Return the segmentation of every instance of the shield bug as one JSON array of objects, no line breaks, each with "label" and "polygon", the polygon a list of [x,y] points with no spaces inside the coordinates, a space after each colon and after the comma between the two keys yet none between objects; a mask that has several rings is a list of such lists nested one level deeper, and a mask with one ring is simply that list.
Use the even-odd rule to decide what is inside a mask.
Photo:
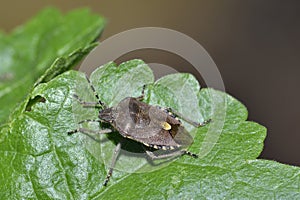
[{"label": "shield bug", "polygon": [[[170,108],[164,108],[147,104],[143,102],[145,86],[143,88],[141,97],[129,97],[125,98],[114,107],[107,107],[100,99],[94,87],[87,76],[85,76],[98,102],[86,102],[81,99],[75,94],[74,97],[81,105],[89,107],[100,107],[97,120],[93,120],[87,119],[78,123],[90,122],[109,123],[113,129],[118,131],[123,138],[132,140],[142,144],[147,155],[152,159],[160,159],[183,155],[185,154],[197,158],[197,155],[186,150],[187,147],[192,144],[193,140],[191,136],[182,124],[179,118],[194,126],[199,127],[204,126],[211,121],[207,120],[201,123],[194,122],[186,118],[179,113],[177,113]],[[103,185],[106,186],[111,176],[119,153],[121,149],[121,141],[116,145],[110,167]],[[99,131],[84,129],[86,128],[79,128],[68,132],[68,136],[75,133],[80,132],[89,136],[90,133],[99,134],[103,134],[112,132],[111,129],[103,129]],[[165,150],[165,154],[156,155],[152,150]]]}]

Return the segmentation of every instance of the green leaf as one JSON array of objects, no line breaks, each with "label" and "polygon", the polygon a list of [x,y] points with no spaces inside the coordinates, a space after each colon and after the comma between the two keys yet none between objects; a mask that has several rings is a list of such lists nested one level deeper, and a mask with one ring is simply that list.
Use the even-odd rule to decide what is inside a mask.
[{"label": "green leaf", "polygon": [[[6,105],[1,107],[0,114],[0,123],[6,122],[10,113],[16,106],[31,90],[34,83],[46,82],[55,76],[69,69],[87,53],[90,51],[94,44],[92,44],[103,30],[104,24],[104,19],[96,15],[92,15],[87,9],[81,9],[73,11],[63,16],[59,11],[53,8],[49,8],[44,10],[24,25],[17,28],[9,35],[0,35],[0,105]],[[66,57],[72,57],[72,62],[69,58],[70,63],[66,64]],[[37,82],[37,78],[44,74],[42,78]],[[55,67],[49,68],[53,62]],[[48,70],[46,74],[44,72]]]},{"label": "green leaf", "polygon": [[[101,143],[89,139],[84,134],[75,134],[68,137],[67,132],[78,127],[77,122],[83,119],[97,119],[97,109],[84,108],[71,97],[75,93],[85,100],[95,102],[95,98],[87,81],[82,73],[70,71],[58,76],[49,82],[39,84],[31,94],[31,99],[38,96],[43,97],[46,101],[33,104],[30,111],[21,111],[10,124],[1,126],[0,141],[0,195],[1,199],[300,199],[299,179],[300,175],[300,168],[286,165],[271,161],[256,159],[262,150],[266,132],[264,127],[254,122],[247,121],[247,110],[242,104],[228,94],[212,89],[200,89],[196,80],[191,74],[175,74],[166,76],[154,82],[152,72],[142,60],[132,60],[117,66],[113,63],[109,63],[99,68],[93,72],[90,78],[100,97],[105,103],[111,106],[115,105],[123,98],[129,96],[140,96],[143,84],[147,84],[145,95],[145,102],[152,104],[175,108],[190,119],[200,121],[211,118],[213,120],[209,125],[199,128],[187,127],[194,137],[194,142],[188,150],[199,154],[201,158],[195,159],[185,155],[171,161],[154,166],[145,159],[144,154],[133,149],[130,142],[122,150],[112,177],[107,187],[102,186],[116,142],[120,139],[117,133],[100,136]],[[82,125],[95,130],[100,128],[96,123]],[[217,133],[209,131],[220,129]]]}]

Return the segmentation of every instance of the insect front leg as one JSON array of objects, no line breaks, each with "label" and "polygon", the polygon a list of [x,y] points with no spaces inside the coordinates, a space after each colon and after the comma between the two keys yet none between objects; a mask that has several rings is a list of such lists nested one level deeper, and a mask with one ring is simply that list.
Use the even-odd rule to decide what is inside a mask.
[{"label": "insect front leg", "polygon": [[79,128],[74,130],[68,132],[68,133],[66,134],[71,135],[75,133],[79,132],[89,137],[95,141],[100,142],[99,140],[94,137],[95,136],[90,135],[90,133],[95,134],[105,134],[110,133],[113,131],[110,129],[104,129],[96,131],[94,130],[83,128]]},{"label": "insect front leg", "polygon": [[107,186],[108,181],[109,182],[111,175],[112,177],[113,170],[115,166],[117,159],[121,149],[121,143],[119,142],[116,147],[114,151],[113,156],[111,162],[110,168],[109,169],[105,180],[103,184],[103,186]]},{"label": "insect front leg", "polygon": [[83,128],[79,128],[68,132],[68,135],[71,135],[78,132],[85,134],[91,133],[96,134],[104,134],[112,132],[112,130],[110,129],[104,129],[96,131],[94,130]]},{"label": "insect front leg", "polygon": [[171,108],[164,108],[165,113],[166,112],[173,117],[176,118],[176,117],[180,118],[190,124],[196,127],[201,127],[206,125],[211,122],[211,119],[209,119],[199,123],[191,120],[185,117],[180,113],[176,111]]}]

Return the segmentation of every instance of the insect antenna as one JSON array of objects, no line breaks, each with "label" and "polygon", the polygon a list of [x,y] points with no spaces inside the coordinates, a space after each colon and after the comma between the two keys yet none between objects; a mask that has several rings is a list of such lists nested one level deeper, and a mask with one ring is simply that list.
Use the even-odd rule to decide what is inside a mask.
[{"label": "insect antenna", "polygon": [[145,97],[145,93],[146,85],[143,85],[142,92],[142,93],[138,98],[137,96],[137,100],[142,101],[143,101],[144,97]]},{"label": "insect antenna", "polygon": [[101,101],[99,96],[95,89],[95,88],[92,84],[88,76],[85,74],[86,80],[87,78],[88,83],[90,86],[90,87],[92,90],[94,94],[94,95],[96,98],[99,104],[104,110],[106,107],[106,105]]}]

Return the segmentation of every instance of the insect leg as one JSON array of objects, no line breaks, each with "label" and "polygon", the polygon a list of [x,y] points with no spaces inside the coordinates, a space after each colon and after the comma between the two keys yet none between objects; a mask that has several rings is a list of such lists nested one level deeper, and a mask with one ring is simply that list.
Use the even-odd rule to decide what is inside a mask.
[{"label": "insect leg", "polygon": [[92,85],[90,80],[86,74],[85,75],[85,76],[94,94],[94,95],[98,101],[98,104],[101,105],[102,108],[106,108],[105,104],[100,100],[99,96],[96,91],[93,85]]},{"label": "insect leg", "polygon": [[152,160],[159,159],[167,158],[172,157],[179,156],[183,154],[181,151],[176,151],[171,153],[159,155],[155,155],[153,152],[146,150],[146,153]]},{"label": "insect leg", "polygon": [[98,122],[99,123],[104,122],[102,120],[98,119],[85,119],[87,120],[83,120],[77,123],[80,124],[87,122]]},{"label": "insect leg", "polygon": [[195,158],[199,157],[195,154],[185,150],[175,151],[167,154],[155,155],[153,152],[146,150],[146,154],[153,160],[158,159],[168,158],[171,157],[180,156],[185,154]]},{"label": "insect leg", "polygon": [[167,113],[172,113],[178,117],[182,119],[188,123],[196,127],[200,127],[204,126],[212,121],[211,120],[211,119],[206,120],[200,123],[193,121],[185,117],[180,113],[179,114],[176,110],[175,112],[172,108],[165,108],[165,111],[169,112]]},{"label": "insect leg", "polygon": [[114,167],[117,160],[118,156],[120,152],[121,147],[121,143],[119,142],[116,147],[114,151],[110,167],[107,174],[106,178],[103,184],[103,186],[107,186],[107,182],[108,183],[111,176],[112,176],[113,170]]},{"label": "insect leg", "polygon": [[90,133],[95,134],[105,134],[110,133],[113,131],[110,129],[105,129],[99,130],[97,131],[83,128],[79,128],[74,130],[68,132],[68,133],[66,134],[71,135],[75,133],[79,132],[89,137],[95,141],[100,142],[100,141],[91,135],[90,134]]},{"label": "insect leg", "polygon": [[110,129],[104,129],[96,131],[94,130],[83,128],[79,128],[68,132],[68,135],[71,135],[78,132],[85,134],[86,133],[100,134],[104,134],[112,132],[112,130]]},{"label": "insect leg", "polygon": [[190,156],[194,158],[198,158],[198,155],[186,150],[182,150],[183,154]]},{"label": "insect leg", "polygon": [[143,85],[142,93],[141,96],[137,97],[137,100],[142,101],[144,98],[144,93],[146,86],[147,85]]}]

